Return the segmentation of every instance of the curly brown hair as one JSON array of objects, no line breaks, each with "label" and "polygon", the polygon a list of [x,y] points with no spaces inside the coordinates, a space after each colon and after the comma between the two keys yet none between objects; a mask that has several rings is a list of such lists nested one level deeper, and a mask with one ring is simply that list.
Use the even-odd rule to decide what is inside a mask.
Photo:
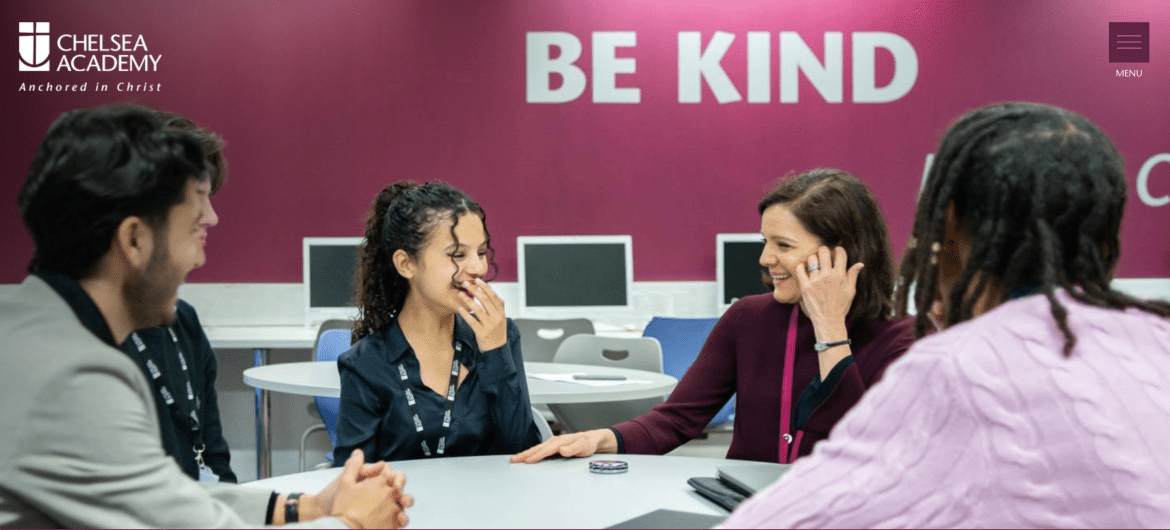
[{"label": "curly brown hair", "polygon": [[417,258],[441,220],[452,219],[450,232],[454,241],[459,242],[454,230],[461,216],[466,213],[477,215],[483,221],[487,244],[489,271],[488,280],[492,279],[497,271],[485,214],[481,206],[463,192],[443,182],[429,182],[422,184],[410,181],[402,181],[387,186],[375,197],[366,225],[365,238],[359,250],[359,263],[354,284],[359,315],[352,334],[354,342],[368,335],[382,331],[391,325],[401,310],[410,288],[409,282],[397,272],[392,259],[396,251],[403,250],[413,258]]}]

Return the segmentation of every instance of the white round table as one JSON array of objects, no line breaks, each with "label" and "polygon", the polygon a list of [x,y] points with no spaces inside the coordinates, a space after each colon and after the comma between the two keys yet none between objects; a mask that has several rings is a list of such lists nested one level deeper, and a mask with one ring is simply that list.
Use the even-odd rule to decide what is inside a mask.
[{"label": "white round table", "polygon": [[[626,383],[607,386],[592,386],[580,383],[541,380],[530,376],[527,380],[531,404],[566,403],[582,403],[631,400],[665,396],[672,391],[678,379],[664,374],[630,369],[587,365],[525,362],[525,371],[529,374],[563,374],[620,375],[628,379]],[[303,362],[272,364],[248,368],[243,373],[244,383],[260,390],[257,423],[259,427],[258,459],[261,478],[267,478],[265,470],[271,470],[271,410],[270,391],[292,394],[340,398],[340,380],[336,362]]]},{"label": "white round table", "polygon": [[[504,455],[409,460],[390,463],[393,470],[407,475],[406,492],[416,496],[416,505],[407,511],[410,521],[408,528],[604,528],[659,509],[664,509],[708,515],[727,516],[726,511],[697,494],[687,483],[688,477],[715,477],[719,467],[781,465],[722,459],[644,455],[596,455],[590,458],[549,460],[536,464],[511,464]],[[283,492],[316,492],[337,476],[341,469],[334,468],[277,477],[245,484]],[[588,462],[595,459],[616,459],[628,462],[629,471],[619,474],[596,474],[588,471]]]},{"label": "white round table", "polygon": [[[546,404],[583,403],[643,399],[668,395],[677,383],[677,378],[664,374],[630,369],[589,365],[525,362],[525,371],[530,375],[527,380],[531,402],[535,404]],[[247,385],[264,390],[293,394],[327,397],[340,397],[340,379],[335,362],[295,362],[275,364],[249,368],[243,372],[243,380]],[[542,380],[531,376],[537,374],[570,374],[574,373],[624,376],[629,382],[604,386],[590,386],[580,383]],[[646,381],[639,384],[632,381]]]}]

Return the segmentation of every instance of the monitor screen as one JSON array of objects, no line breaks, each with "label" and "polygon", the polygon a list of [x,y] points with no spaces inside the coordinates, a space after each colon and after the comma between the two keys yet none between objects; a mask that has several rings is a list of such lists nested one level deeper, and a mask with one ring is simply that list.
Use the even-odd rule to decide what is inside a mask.
[{"label": "monitor screen", "polygon": [[305,320],[308,327],[332,318],[351,319],[356,317],[357,311],[353,301],[354,287],[354,278],[358,261],[358,250],[363,238],[357,237],[336,238],[303,238],[303,276],[305,295]]},{"label": "monitor screen", "polygon": [[717,303],[720,310],[724,310],[741,297],[765,293],[771,291],[764,283],[764,268],[760,266],[759,261],[764,244],[761,234],[717,234]]},{"label": "monitor screen", "polygon": [[632,238],[628,236],[522,236],[517,239],[521,314],[551,316],[598,316],[593,312],[629,309],[632,286]]}]

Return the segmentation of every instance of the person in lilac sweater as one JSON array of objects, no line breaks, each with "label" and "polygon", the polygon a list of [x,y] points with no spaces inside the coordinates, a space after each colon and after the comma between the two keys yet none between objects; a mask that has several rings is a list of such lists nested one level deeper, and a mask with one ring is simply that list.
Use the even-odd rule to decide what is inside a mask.
[{"label": "person in lilac sweater", "polygon": [[[916,315],[916,332],[921,335],[938,325],[942,329],[917,343],[834,429],[829,439],[770,488],[751,498],[724,523],[729,528],[867,527],[1169,527],[1170,518],[1170,303],[1139,300],[1109,288],[1119,253],[1119,232],[1127,190],[1121,158],[1110,140],[1088,119],[1063,109],[1028,103],[1007,103],[977,109],[956,120],[943,138],[919,202],[913,233],[901,268],[899,285],[912,285],[915,307],[932,309]],[[911,293],[899,289],[897,307],[905,313]]]},{"label": "person in lilac sweater", "polygon": [[535,463],[549,456],[587,456],[597,453],[665,454],[698,435],[732,396],[738,394],[732,441],[727,458],[786,463],[808,454],[816,443],[826,437],[834,425],[882,375],[887,365],[907,350],[913,339],[910,319],[892,320],[893,262],[885,223],[873,194],[854,176],[839,170],[819,169],[784,180],[758,204],[765,245],[759,264],[769,270],[773,293],[743,298],[731,306],[715,326],[696,359],[667,400],[648,413],[610,428],[557,436],[512,457],[513,462]]}]

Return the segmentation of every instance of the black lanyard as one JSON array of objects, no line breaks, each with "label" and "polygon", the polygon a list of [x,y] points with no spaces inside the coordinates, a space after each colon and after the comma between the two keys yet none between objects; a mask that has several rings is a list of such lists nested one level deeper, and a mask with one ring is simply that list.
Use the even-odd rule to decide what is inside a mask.
[{"label": "black lanyard", "polygon": [[[440,436],[437,441],[436,454],[441,455],[445,454],[446,444],[445,439],[450,429],[452,413],[460,369],[460,364],[457,352],[452,363],[446,398],[446,404]],[[405,388],[405,397],[412,413],[416,432],[420,433],[424,430],[416,400],[409,386],[408,376],[405,366],[400,363],[398,367],[400,376]],[[426,457],[433,456],[427,441],[424,438],[421,442],[421,447]],[[461,351],[461,343],[455,341],[454,348],[455,352]]]},{"label": "black lanyard", "polygon": [[143,361],[157,391],[172,412],[172,417],[177,418],[182,417],[188,419],[194,443],[192,449],[196,456],[197,463],[202,467],[204,464],[202,454],[205,448],[199,416],[200,403],[193,391],[189,367],[176,335],[172,328],[167,329],[177,354],[185,380],[186,400],[177,399],[171,390],[167,387],[160,368],[155,362],[156,356],[149,352],[144,341],[135,332],[130,335],[139,354],[143,356]]}]

